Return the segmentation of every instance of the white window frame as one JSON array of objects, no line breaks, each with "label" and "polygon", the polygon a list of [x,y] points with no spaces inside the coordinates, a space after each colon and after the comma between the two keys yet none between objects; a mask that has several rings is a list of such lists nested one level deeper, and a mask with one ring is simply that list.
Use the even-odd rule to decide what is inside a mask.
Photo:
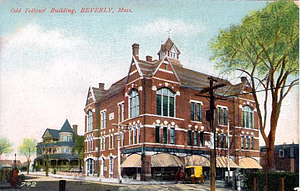
[{"label": "white window frame", "polygon": [[[245,106],[243,106],[242,109],[242,125],[245,129],[246,128],[254,129],[254,112],[253,108],[247,105]],[[247,119],[248,121],[248,127],[247,124]],[[251,119],[251,115],[252,113],[252,117]]]},{"label": "white window frame", "polygon": [[93,128],[93,114],[92,110],[88,110],[87,115],[87,132],[91,132]]},{"label": "white window frame", "polygon": [[281,149],[279,151],[279,158],[284,158],[284,151],[285,150]]},{"label": "white window frame", "polygon": [[129,98],[128,104],[129,102],[129,106],[128,108],[129,110],[128,115],[129,113],[129,118],[134,118],[139,116],[139,108],[140,104],[139,99],[139,94],[137,89],[131,89],[131,90],[128,95],[129,95],[128,100]]},{"label": "white window frame", "polygon": [[106,109],[101,111],[100,110],[101,120],[101,129],[105,129],[107,125],[106,121],[107,117],[107,110]]}]

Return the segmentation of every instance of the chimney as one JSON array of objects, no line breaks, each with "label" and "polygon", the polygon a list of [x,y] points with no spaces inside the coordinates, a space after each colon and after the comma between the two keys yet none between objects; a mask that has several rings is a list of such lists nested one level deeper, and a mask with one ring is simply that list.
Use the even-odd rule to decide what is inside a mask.
[{"label": "chimney", "polygon": [[72,125],[74,134],[76,137],[78,134],[78,125]]},{"label": "chimney", "polygon": [[136,44],[136,43],[132,45],[132,49],[133,55],[138,61],[139,57],[139,44]]},{"label": "chimney", "polygon": [[150,55],[146,56],[146,61],[152,62],[152,56],[148,56]]},{"label": "chimney", "polygon": [[104,90],[104,85],[106,84],[102,83],[99,83],[99,89]]},{"label": "chimney", "polygon": [[247,82],[247,77],[243,76],[242,78],[241,76],[241,82],[244,82],[242,83]]}]

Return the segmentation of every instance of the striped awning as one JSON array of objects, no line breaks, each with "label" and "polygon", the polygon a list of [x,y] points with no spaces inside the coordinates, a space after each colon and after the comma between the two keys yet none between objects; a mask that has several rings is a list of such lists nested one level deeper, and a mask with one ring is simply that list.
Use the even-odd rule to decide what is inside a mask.
[{"label": "striped awning", "polygon": [[126,159],[121,165],[122,168],[126,167],[127,168],[140,168],[141,166],[141,156],[137,154],[132,154],[134,155],[131,155],[128,157]]},{"label": "striped awning", "polygon": [[[216,157],[216,167],[227,168],[228,168],[228,157],[222,156],[218,157]],[[230,168],[237,168],[239,167],[230,157]]]},{"label": "striped awning", "polygon": [[208,167],[210,166],[210,162],[209,159],[208,159],[205,157],[197,155],[193,155],[191,156],[187,156],[185,159],[185,166],[203,166]]},{"label": "striped awning", "polygon": [[183,166],[183,165],[179,158],[176,156],[169,154],[164,153],[160,153],[160,154],[153,155],[151,158],[151,167],[179,167]]},{"label": "striped awning", "polygon": [[248,169],[262,169],[261,165],[254,159],[249,157],[245,157],[241,159],[240,158],[239,163],[241,168]]}]

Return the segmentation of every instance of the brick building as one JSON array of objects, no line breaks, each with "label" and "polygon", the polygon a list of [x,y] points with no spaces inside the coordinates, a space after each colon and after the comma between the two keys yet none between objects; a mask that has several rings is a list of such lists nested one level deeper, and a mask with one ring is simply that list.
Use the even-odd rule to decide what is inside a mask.
[{"label": "brick building", "polygon": [[[296,144],[292,143],[294,144],[289,144],[275,145],[274,157],[275,161],[275,165],[276,171],[295,172],[299,172],[299,144]],[[260,147],[260,163],[264,170],[266,169],[267,163],[267,150],[265,146],[261,146],[263,147]]]},{"label": "brick building", "polygon": [[[104,89],[104,84],[100,82],[99,87],[89,87],[85,109],[86,116],[85,139],[85,174],[103,177],[118,177],[118,142],[120,147],[120,155],[121,173],[123,177],[141,178],[143,180],[167,178],[175,171],[191,165],[205,166],[205,173],[209,172],[209,153],[211,134],[209,123],[205,118],[206,110],[209,110],[209,100],[205,97],[197,96],[200,90],[209,85],[208,75],[184,67],[180,60],[181,53],[169,37],[166,42],[162,44],[158,53],[158,59],[154,59],[148,55],[144,61],[139,56],[139,44],[132,44],[132,60],[129,67],[128,75],[113,84],[108,89]],[[245,77],[241,78],[241,83],[233,84],[226,80],[215,77],[218,83],[222,83],[227,86],[218,89],[215,93],[226,100],[217,99],[215,103],[215,124],[217,131],[216,141],[217,145],[216,153],[217,157],[217,172],[224,175],[227,162],[228,144],[230,145],[231,168],[261,168],[258,163],[259,157],[259,138],[258,121],[255,103],[250,93],[251,89]],[[229,144],[227,138],[228,120],[229,122],[230,140]]]}]

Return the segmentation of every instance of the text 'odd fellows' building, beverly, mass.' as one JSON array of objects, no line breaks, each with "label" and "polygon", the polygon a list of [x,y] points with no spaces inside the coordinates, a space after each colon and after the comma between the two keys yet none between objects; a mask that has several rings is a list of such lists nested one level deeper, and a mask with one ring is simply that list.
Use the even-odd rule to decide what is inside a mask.
[{"label": "text 'odd fellows' building, beverly, mass.'", "polygon": [[[86,115],[84,172],[88,175],[98,176],[108,178],[117,178],[119,173],[124,178],[135,178],[143,180],[158,179],[172,179],[174,172],[181,170],[188,166],[203,166],[204,174],[209,177],[210,163],[209,154],[211,139],[211,131],[209,121],[206,120],[206,111],[210,109],[209,100],[205,97],[197,95],[204,88],[209,86],[208,75],[184,67],[180,61],[180,51],[169,37],[166,42],[162,44],[158,53],[158,61],[147,55],[144,61],[139,56],[139,44],[132,44],[132,60],[129,66],[128,75],[111,85],[110,89],[104,89],[104,84],[100,82],[99,87],[90,87],[88,93],[84,111]],[[262,168],[259,164],[259,139],[258,120],[255,103],[251,94],[251,88],[245,77],[241,77],[241,82],[233,85],[229,81],[215,77],[216,82],[227,85],[216,90],[215,94],[226,99],[216,99],[215,104],[216,152],[216,165],[217,177],[224,177],[227,166],[228,146],[230,146],[230,163],[231,171],[238,168],[245,170]],[[229,142],[227,138],[228,132],[229,125]]]}]

